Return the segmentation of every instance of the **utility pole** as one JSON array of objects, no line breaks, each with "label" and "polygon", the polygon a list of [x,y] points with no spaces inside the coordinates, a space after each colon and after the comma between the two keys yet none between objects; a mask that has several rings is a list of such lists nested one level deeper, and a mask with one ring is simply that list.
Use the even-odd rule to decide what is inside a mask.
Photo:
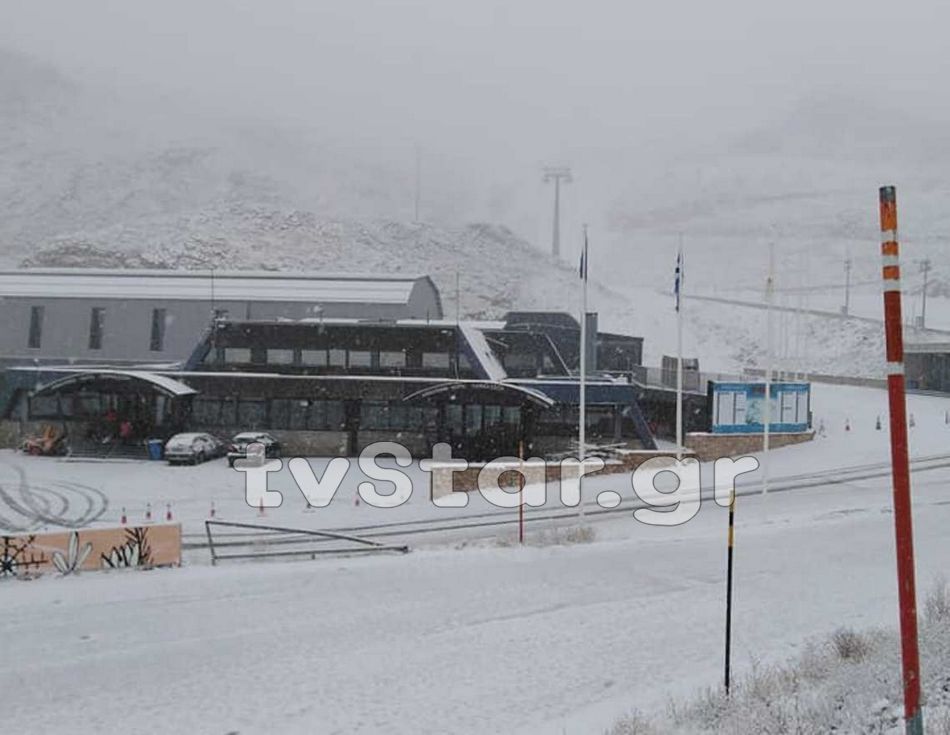
[{"label": "utility pole", "polygon": [[845,294],[844,305],[842,311],[843,315],[847,316],[849,314],[850,302],[850,281],[852,265],[852,259],[848,257],[844,260],[845,276]]},{"label": "utility pole", "polygon": [[582,226],[584,240],[580,268],[580,276],[582,280],[582,302],[580,318],[580,342],[579,365],[580,369],[579,384],[579,458],[580,462],[579,471],[579,517],[582,523],[584,519],[583,494],[583,470],[586,458],[586,413],[587,401],[586,397],[587,365],[587,338],[588,283],[589,255],[587,225]]},{"label": "utility pole", "polygon": [[923,276],[922,307],[920,328],[926,328],[926,306],[927,300],[928,278],[931,267],[931,261],[928,259],[924,259],[920,266]]},{"label": "utility pole", "polygon": [[769,488],[769,458],[771,425],[772,419],[771,408],[773,360],[772,310],[774,294],[775,260],[775,246],[774,242],[769,245],[769,256],[768,273],[766,281],[766,367],[763,414],[764,418],[763,427],[763,454],[762,469],[763,473],[762,494],[767,493]]},{"label": "utility pole", "polygon": [[545,167],[543,181],[546,183],[552,181],[554,182],[554,207],[552,241],[552,255],[556,258],[560,258],[560,188],[561,182],[572,183],[572,176],[570,167]]},{"label": "utility pole", "polygon": [[680,233],[678,246],[675,276],[675,292],[676,300],[675,304],[677,325],[677,361],[676,384],[676,461],[682,461],[684,440],[683,407],[683,303],[684,268],[683,238]]},{"label": "utility pole", "polygon": [[421,147],[416,143],[415,150],[415,169],[414,192],[414,223],[419,223],[420,219],[421,182]]}]

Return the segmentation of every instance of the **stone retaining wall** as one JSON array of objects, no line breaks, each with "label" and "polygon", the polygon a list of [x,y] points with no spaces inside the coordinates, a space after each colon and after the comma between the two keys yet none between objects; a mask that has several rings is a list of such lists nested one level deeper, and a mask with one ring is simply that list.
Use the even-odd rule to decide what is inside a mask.
[{"label": "stone retaining wall", "polygon": [[[763,451],[764,438],[762,434],[731,434],[691,433],[686,436],[685,443],[687,448],[694,452],[696,457],[702,461],[710,461],[724,457],[733,457]],[[790,433],[770,433],[770,448],[778,448],[810,441],[814,438],[814,431]]]}]

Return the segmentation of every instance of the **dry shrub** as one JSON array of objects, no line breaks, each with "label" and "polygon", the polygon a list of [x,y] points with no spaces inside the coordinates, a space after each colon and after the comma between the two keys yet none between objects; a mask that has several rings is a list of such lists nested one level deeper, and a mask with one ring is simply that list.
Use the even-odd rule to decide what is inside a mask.
[{"label": "dry shrub", "polygon": [[657,735],[658,731],[654,727],[650,720],[638,710],[634,710],[616,722],[604,735]]},{"label": "dry shrub", "polygon": [[569,545],[592,543],[596,538],[596,531],[591,526],[583,525],[581,526],[571,526],[563,528],[555,527],[531,537],[528,542],[534,546],[546,546]]},{"label": "dry shrub", "polygon": [[925,598],[924,607],[924,613],[926,621],[931,624],[943,622],[950,622],[950,587],[945,577],[941,575],[935,581],[933,586]]},{"label": "dry shrub", "polygon": [[831,643],[836,654],[841,660],[857,662],[863,660],[871,650],[871,643],[867,636],[861,634],[849,628],[842,627],[836,630],[831,637]]}]

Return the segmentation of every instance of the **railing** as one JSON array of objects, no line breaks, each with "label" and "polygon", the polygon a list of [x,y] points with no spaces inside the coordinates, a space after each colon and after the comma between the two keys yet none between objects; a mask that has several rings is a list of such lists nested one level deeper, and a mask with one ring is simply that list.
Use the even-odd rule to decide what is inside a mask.
[{"label": "railing", "polygon": [[[390,545],[364,538],[336,532],[292,528],[255,524],[207,520],[205,526],[212,565],[216,565],[219,560],[260,559],[277,557],[308,556],[313,560],[319,555],[340,555],[389,552],[408,553],[410,549],[407,545]],[[242,529],[237,533],[221,534],[216,541],[213,530],[218,528]],[[327,542],[346,542],[350,545],[325,547]],[[221,553],[221,549],[234,549],[237,551]],[[269,547],[278,547],[275,551]]]}]

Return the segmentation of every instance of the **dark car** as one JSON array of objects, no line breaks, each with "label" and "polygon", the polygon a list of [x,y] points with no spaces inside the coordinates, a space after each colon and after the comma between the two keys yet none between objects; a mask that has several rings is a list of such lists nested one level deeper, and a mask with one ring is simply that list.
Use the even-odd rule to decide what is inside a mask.
[{"label": "dark car", "polygon": [[170,464],[183,463],[198,464],[220,456],[224,453],[224,445],[215,437],[206,433],[180,433],[171,437],[165,445],[165,458]]},{"label": "dark car", "polygon": [[232,438],[227,454],[229,465],[233,467],[236,460],[247,458],[247,447],[254,442],[264,445],[264,458],[281,458],[281,446],[278,440],[271,435],[264,432],[242,432]]}]

